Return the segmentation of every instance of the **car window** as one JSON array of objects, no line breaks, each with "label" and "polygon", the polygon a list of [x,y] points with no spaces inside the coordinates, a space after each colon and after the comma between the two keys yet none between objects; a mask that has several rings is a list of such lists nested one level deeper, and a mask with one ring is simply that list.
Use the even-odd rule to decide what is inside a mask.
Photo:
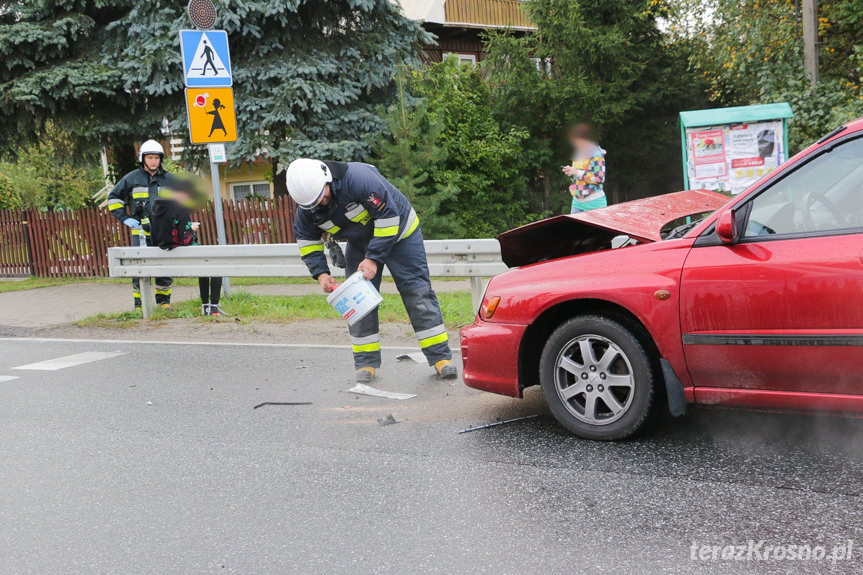
[{"label": "car window", "polygon": [[787,234],[815,233],[863,227],[863,138],[846,142],[819,156],[786,176],[753,199],[744,234],[746,238]]}]

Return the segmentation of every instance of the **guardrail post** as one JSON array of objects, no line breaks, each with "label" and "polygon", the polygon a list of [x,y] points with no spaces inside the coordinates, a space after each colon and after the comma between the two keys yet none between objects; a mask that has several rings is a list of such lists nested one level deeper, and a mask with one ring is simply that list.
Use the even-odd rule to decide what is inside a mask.
[{"label": "guardrail post", "polygon": [[143,318],[147,319],[152,316],[154,303],[154,295],[150,277],[142,277],[140,280],[140,293],[141,297]]},{"label": "guardrail post", "polygon": [[478,311],[482,301],[484,283],[482,277],[472,276],[471,279],[471,286],[473,310],[474,312]]}]

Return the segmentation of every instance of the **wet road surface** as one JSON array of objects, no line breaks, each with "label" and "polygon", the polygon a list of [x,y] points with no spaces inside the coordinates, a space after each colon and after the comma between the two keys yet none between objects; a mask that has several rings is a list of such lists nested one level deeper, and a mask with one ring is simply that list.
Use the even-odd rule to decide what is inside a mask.
[{"label": "wet road surface", "polygon": [[[863,569],[863,420],[723,410],[698,410],[683,419],[666,420],[650,435],[625,443],[593,443],[570,436],[551,419],[537,387],[529,389],[524,400],[501,397],[435,381],[429,367],[394,360],[399,350],[386,350],[378,388],[418,394],[413,400],[397,401],[346,393],[353,381],[348,348],[0,340],[0,573],[514,573],[860,573]],[[827,554],[853,540],[851,559],[759,560],[768,545],[824,546]],[[745,546],[756,545],[748,560],[721,559],[723,545]],[[540,418],[462,434],[467,427],[534,414]],[[307,402],[313,405],[253,407],[263,402]],[[381,426],[377,420],[392,414],[399,424]],[[706,559],[697,555],[707,545]]]}]

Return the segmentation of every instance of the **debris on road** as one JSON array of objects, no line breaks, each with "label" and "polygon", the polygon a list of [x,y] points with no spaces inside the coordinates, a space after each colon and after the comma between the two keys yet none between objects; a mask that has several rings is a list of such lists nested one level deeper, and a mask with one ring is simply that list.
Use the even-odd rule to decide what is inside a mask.
[{"label": "debris on road", "polygon": [[400,421],[396,420],[392,414],[389,414],[387,417],[378,419],[378,423],[382,426],[392,425],[393,424],[400,423]]},{"label": "debris on road", "polygon": [[312,405],[312,402],[263,402],[253,407],[253,411],[261,407],[270,405],[275,406],[291,406]]},{"label": "debris on road", "polygon": [[461,434],[466,433],[482,429],[485,429],[498,426],[507,424],[531,419],[540,417],[538,413],[533,415],[525,416],[483,425],[475,427],[471,427],[462,430],[457,433]]},{"label": "debris on road", "polygon": [[412,360],[419,364],[426,364],[427,360],[425,356],[422,352],[416,352],[408,354],[401,354],[396,357],[397,361]]},{"label": "debris on road", "polygon": [[364,384],[358,384],[348,390],[348,392],[396,400],[404,400],[416,397],[416,394],[410,394],[384,391]]}]

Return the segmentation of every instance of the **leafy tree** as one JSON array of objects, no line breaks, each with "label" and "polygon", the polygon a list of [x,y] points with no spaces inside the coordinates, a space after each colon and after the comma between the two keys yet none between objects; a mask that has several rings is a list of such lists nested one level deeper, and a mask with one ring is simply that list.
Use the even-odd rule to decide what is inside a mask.
[{"label": "leafy tree", "polygon": [[91,194],[102,185],[101,170],[96,166],[95,158],[79,152],[71,139],[50,122],[37,134],[36,143],[17,149],[15,162],[3,162],[0,167],[14,193],[11,197],[18,207],[54,210],[79,208],[90,204]]},{"label": "leafy tree", "polygon": [[[418,24],[405,18],[397,5],[387,0],[350,0],[335,2],[247,0],[242,2],[217,1],[217,26],[226,29],[230,38],[240,140],[227,148],[233,161],[250,160],[260,155],[271,159],[278,174],[278,164],[302,155],[348,159],[362,157],[368,150],[368,136],[383,128],[376,109],[391,98],[394,67],[416,56],[420,43],[430,39]],[[31,2],[0,0],[0,131],[18,134],[23,141],[33,141],[49,117],[78,141],[93,144],[140,141],[148,137],[159,137],[166,117],[177,135],[187,133],[178,30],[189,26],[184,2],[161,0],[40,0]],[[189,160],[200,159],[201,148],[193,148]],[[132,159],[131,147],[116,156]]]},{"label": "leafy tree", "polygon": [[709,83],[711,100],[717,106],[766,103],[788,101],[796,115],[790,123],[789,135],[792,151],[799,150],[838,125],[863,114],[863,92],[860,78],[863,71],[863,30],[859,25],[863,10],[863,0],[823,0],[819,1],[820,78],[819,85],[812,87],[803,67],[803,47],[794,0],[682,0],[670,16],[671,28],[678,42],[684,42],[690,49],[690,67]]},{"label": "leafy tree", "polygon": [[682,185],[677,117],[679,110],[695,107],[702,101],[700,84],[686,77],[686,61],[678,50],[668,45],[656,22],[667,13],[665,3],[657,0],[531,0],[525,6],[538,31],[522,36],[506,33],[489,34],[489,57],[485,63],[497,112],[506,124],[525,127],[531,135],[526,147],[534,170],[534,186],[543,192],[543,208],[560,212],[570,202],[559,166],[566,163],[571,153],[563,136],[566,128],[574,122],[589,121],[597,127],[601,145],[608,151],[606,192],[619,201],[677,189]]}]

